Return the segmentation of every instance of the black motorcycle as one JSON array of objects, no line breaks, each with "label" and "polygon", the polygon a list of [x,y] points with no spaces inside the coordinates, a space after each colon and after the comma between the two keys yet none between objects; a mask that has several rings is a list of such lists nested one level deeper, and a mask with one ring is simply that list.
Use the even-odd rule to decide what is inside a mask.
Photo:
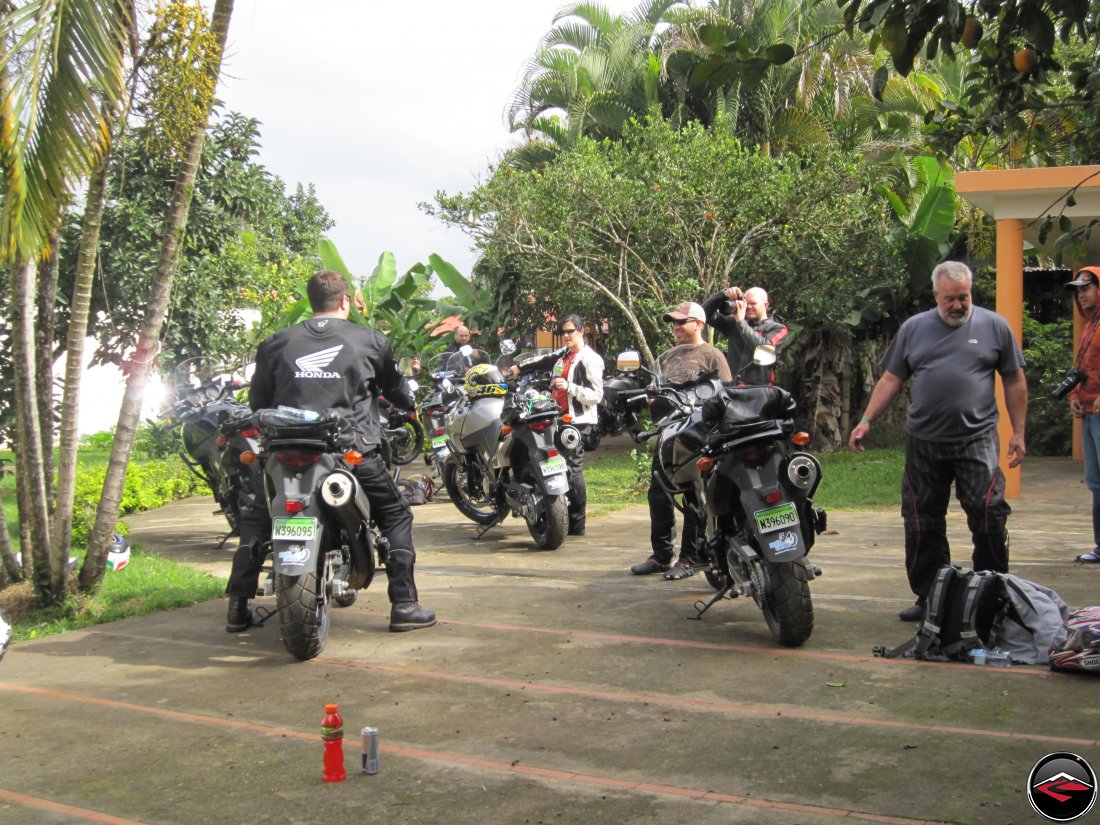
[{"label": "black motorcycle", "polygon": [[[826,529],[826,512],[813,508],[812,499],[823,475],[817,458],[797,448],[809,442],[807,434],[794,432],[795,401],[784,389],[767,386],[724,386],[711,375],[700,375],[690,380],[656,385],[643,392],[661,411],[654,429],[639,435],[641,441],[656,435],[659,469],[654,478],[681,510],[690,508],[703,529],[698,550],[707,579],[719,592],[705,604],[697,605],[697,619],[722,598],[749,595],[761,610],[774,640],[786,646],[801,646],[811,635],[815,618],[808,583],[821,573],[807,558],[815,537]],[[760,347],[755,362],[764,365],[775,352],[769,347]]]},{"label": "black motorcycle", "polygon": [[604,437],[618,436],[632,428],[638,422],[638,410],[636,406],[627,403],[629,398],[644,386],[636,373],[639,368],[637,362],[623,362],[617,360],[615,371],[604,377],[603,384],[603,398],[597,406],[597,422],[585,431],[582,439],[586,451],[596,450]]},{"label": "black motorcycle", "polygon": [[[239,467],[236,458],[242,451],[255,447],[255,434],[250,437],[243,434],[244,426],[236,428],[234,422],[243,422],[250,414],[248,407],[237,400],[236,395],[248,385],[220,371],[206,370],[218,374],[214,377],[204,377],[203,372],[206,365],[193,363],[198,359],[192,359],[178,366],[174,383],[176,399],[160,417],[173,420],[178,426],[180,433],[180,447],[178,454],[188,468],[209,487],[218,507],[215,512],[224,515],[230,527],[229,536],[237,535],[242,497],[257,489],[255,474],[247,468]],[[197,386],[190,384],[190,371],[197,368],[200,372],[193,380],[198,382]],[[228,424],[231,428],[223,433],[223,426]]]},{"label": "black motorcycle", "polygon": [[317,656],[327,643],[331,606],[349,607],[373,579],[378,565],[385,565],[389,547],[372,529],[369,502],[351,469],[364,458],[354,447],[355,439],[351,423],[334,411],[320,412],[281,408],[257,410],[252,419],[261,436],[260,462],[262,466],[272,527],[270,543],[261,552],[271,555],[271,583],[284,646],[294,657],[304,660]]}]

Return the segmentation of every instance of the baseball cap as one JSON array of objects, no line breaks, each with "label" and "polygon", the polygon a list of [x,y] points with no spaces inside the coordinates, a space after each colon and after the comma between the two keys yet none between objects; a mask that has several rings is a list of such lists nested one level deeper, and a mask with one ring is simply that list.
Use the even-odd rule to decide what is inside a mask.
[{"label": "baseball cap", "polygon": [[699,304],[692,302],[686,301],[680,303],[672,310],[666,313],[663,317],[663,321],[682,320],[688,319],[705,322],[706,318],[705,314],[702,308]]},{"label": "baseball cap", "polygon": [[1076,274],[1076,278],[1065,285],[1069,288],[1075,288],[1090,285],[1100,285],[1100,267],[1090,267],[1081,268]]}]

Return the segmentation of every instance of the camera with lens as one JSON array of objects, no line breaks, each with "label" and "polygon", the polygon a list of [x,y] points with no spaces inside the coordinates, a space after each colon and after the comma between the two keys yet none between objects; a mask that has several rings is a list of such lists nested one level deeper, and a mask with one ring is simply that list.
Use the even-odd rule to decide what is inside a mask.
[{"label": "camera with lens", "polygon": [[1078,367],[1073,367],[1067,371],[1066,375],[1056,389],[1051,392],[1051,397],[1060,400],[1064,399],[1071,391],[1086,380],[1086,374],[1084,370]]}]

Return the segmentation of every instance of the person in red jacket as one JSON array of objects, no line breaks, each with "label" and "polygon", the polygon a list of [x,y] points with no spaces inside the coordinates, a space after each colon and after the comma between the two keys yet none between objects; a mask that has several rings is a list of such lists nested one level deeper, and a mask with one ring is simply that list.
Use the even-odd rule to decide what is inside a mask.
[{"label": "person in red jacket", "polygon": [[1067,284],[1067,288],[1072,289],[1075,306],[1087,323],[1080,338],[1074,366],[1083,373],[1083,380],[1068,394],[1070,409],[1073,415],[1082,419],[1082,441],[1086,484],[1091,492],[1094,546],[1092,550],[1077,557],[1077,561],[1084,563],[1100,563],[1100,339],[1096,335],[1100,321],[1100,267],[1090,266],[1079,269],[1074,280]]}]

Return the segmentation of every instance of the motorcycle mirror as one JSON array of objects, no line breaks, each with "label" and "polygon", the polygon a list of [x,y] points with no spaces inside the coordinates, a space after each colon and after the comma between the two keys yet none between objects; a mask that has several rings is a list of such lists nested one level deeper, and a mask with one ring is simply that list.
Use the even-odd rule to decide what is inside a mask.
[{"label": "motorcycle mirror", "polygon": [[775,363],[777,359],[776,351],[774,346],[769,344],[761,344],[755,348],[753,360],[754,364],[761,366],[769,366]]},{"label": "motorcycle mirror", "polygon": [[470,344],[465,344],[459,348],[458,352],[464,356],[468,358],[474,353],[474,349]]},{"label": "motorcycle mirror", "polygon": [[407,383],[409,387],[411,392],[415,393],[419,388],[418,382],[412,379],[408,379]]},{"label": "motorcycle mirror", "polygon": [[500,341],[500,351],[502,355],[509,356],[515,353],[517,348],[515,341],[511,339],[504,339]]},{"label": "motorcycle mirror", "polygon": [[621,372],[632,372],[637,371],[640,367],[640,356],[637,351],[629,350],[618,353],[616,367]]},{"label": "motorcycle mirror", "polygon": [[455,389],[454,385],[450,378],[444,378],[441,384],[442,388],[445,392],[450,393],[454,391]]}]

